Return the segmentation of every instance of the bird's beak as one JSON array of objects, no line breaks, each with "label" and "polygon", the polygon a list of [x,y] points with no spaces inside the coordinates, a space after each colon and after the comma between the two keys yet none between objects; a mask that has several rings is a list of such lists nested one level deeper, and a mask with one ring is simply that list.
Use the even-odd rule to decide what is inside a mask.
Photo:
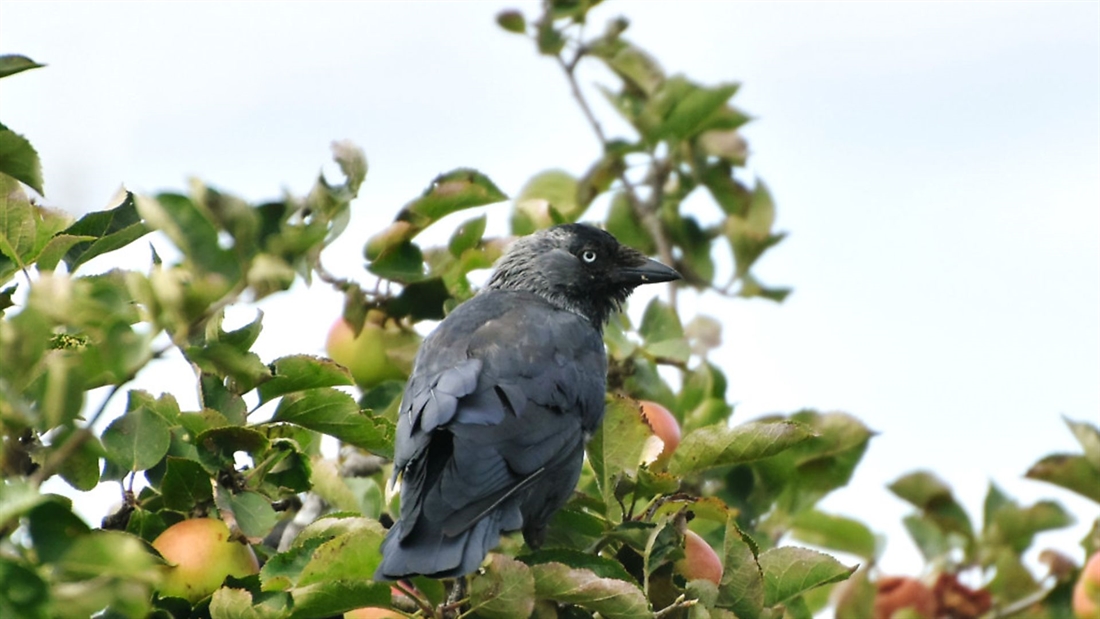
[{"label": "bird's beak", "polygon": [[638,266],[621,267],[618,273],[623,283],[634,286],[653,283],[658,283],[682,279],[681,275],[674,269],[656,260],[647,259]]}]

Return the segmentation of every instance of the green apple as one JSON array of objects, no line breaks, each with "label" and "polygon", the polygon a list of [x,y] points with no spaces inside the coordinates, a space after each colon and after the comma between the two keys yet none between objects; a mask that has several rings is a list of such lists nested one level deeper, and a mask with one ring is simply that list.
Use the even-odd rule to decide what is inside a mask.
[{"label": "green apple", "polygon": [[165,576],[159,591],[162,596],[183,598],[194,603],[210,595],[219,588],[227,576],[242,577],[257,573],[259,569],[257,558],[249,545],[230,540],[230,532],[224,521],[208,518],[187,519],[170,527],[154,540],[152,545],[170,565],[165,567]]},{"label": "green apple", "polygon": [[372,311],[368,315],[357,338],[351,327],[342,317],[337,319],[331,327],[326,342],[326,351],[331,359],[349,369],[356,383],[365,388],[373,387],[386,380],[404,380],[409,374],[420,339],[416,333],[393,326],[386,326],[384,314]]}]

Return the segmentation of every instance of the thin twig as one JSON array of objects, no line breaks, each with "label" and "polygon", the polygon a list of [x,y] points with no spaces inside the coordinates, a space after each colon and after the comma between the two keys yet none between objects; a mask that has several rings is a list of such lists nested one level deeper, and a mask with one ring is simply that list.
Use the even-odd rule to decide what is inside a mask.
[{"label": "thin twig", "polygon": [[[647,182],[651,185],[648,199],[643,202],[636,187],[627,175],[625,170],[619,172],[618,179],[622,184],[632,208],[653,239],[659,256],[664,263],[672,265],[674,261],[669,242],[657,214],[664,195],[664,186],[672,170],[666,161],[657,159],[651,165],[651,173]],[[605,133],[581,89],[574,70],[587,51],[582,45],[577,51],[573,59],[568,62],[559,54],[555,56],[568,82],[571,92],[581,109],[585,117],[605,150],[609,142]],[[670,304],[676,307],[676,285],[669,286]]]},{"label": "thin twig", "polygon": [[421,610],[425,612],[427,616],[431,617],[434,616],[434,611],[430,604],[421,599],[414,590],[411,590],[405,586],[404,581],[398,580],[391,585],[399,590]]},{"label": "thin twig", "polygon": [[677,610],[691,607],[696,605],[699,600],[695,599],[685,599],[685,595],[681,594],[675,601],[665,608],[658,611],[654,614],[654,619],[661,619],[666,616]]}]

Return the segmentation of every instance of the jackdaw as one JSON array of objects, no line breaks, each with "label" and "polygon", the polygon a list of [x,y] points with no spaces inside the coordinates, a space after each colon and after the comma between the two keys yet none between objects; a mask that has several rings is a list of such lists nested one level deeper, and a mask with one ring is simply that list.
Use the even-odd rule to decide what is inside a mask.
[{"label": "jackdaw", "polygon": [[522,530],[525,542],[534,549],[541,545],[549,519],[570,497],[580,476],[585,443],[602,421],[606,388],[607,358],[601,334],[605,323],[638,285],[680,279],[677,271],[619,243],[610,233],[585,224],[563,224],[523,237],[499,260],[486,288],[449,314],[423,342],[401,402],[396,432],[394,476],[402,476],[400,515],[382,542],[383,558],[374,579],[393,580],[419,575],[437,578],[463,576],[477,569],[502,532]]}]

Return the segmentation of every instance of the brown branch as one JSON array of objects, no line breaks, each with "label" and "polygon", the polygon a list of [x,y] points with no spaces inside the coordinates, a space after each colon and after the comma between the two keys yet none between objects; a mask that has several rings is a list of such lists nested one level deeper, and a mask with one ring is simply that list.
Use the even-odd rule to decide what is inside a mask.
[{"label": "brown branch", "polygon": [[[619,172],[618,179],[623,185],[632,209],[653,239],[661,261],[669,265],[674,265],[671,247],[657,214],[664,196],[664,186],[672,170],[667,161],[658,159],[652,162],[648,182],[652,187],[647,200],[642,200],[636,187],[627,175],[625,169]],[[555,57],[564,73],[573,96],[600,142],[602,147],[606,150],[609,140],[582,91],[576,78],[575,69],[587,50],[581,46],[572,60],[568,62],[559,54]],[[670,304],[676,307],[676,285],[669,286]]]}]

